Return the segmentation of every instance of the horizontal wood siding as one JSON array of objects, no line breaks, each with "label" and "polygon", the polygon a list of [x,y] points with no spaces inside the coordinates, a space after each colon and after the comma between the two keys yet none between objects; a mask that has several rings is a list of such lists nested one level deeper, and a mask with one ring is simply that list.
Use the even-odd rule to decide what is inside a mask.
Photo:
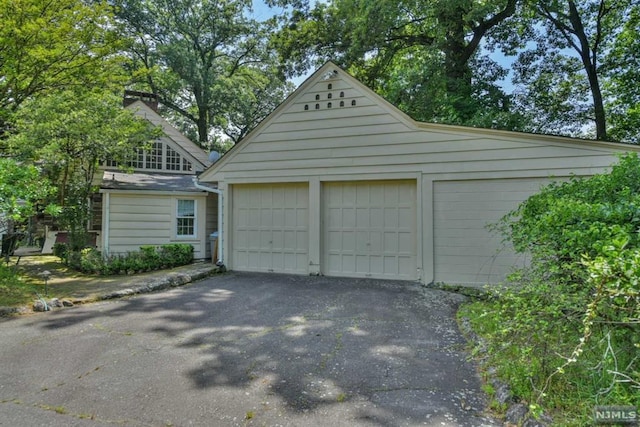
[{"label": "horizontal wood siding", "polygon": [[511,179],[501,180],[447,181],[434,183],[434,259],[435,281],[449,283],[499,283],[515,267],[523,265],[527,260],[526,255],[516,254],[511,246],[502,242],[502,237],[490,231],[487,226],[498,221],[504,215],[515,208],[550,180],[544,179]]},{"label": "horizontal wood siding", "polygon": [[325,80],[319,79],[296,96],[244,142],[229,154],[230,158],[222,162],[207,179],[213,181],[244,182],[254,179],[283,177],[289,179],[314,175],[369,174],[403,172],[419,172],[427,174],[492,173],[499,178],[501,172],[532,171],[531,176],[574,173],[587,175],[611,165],[617,159],[610,148],[545,138],[536,139],[528,135],[513,133],[494,133],[469,129],[415,124],[405,116],[348,78],[341,78],[340,70],[337,75]]},{"label": "horizontal wood siding", "polygon": [[[195,259],[204,258],[206,249],[204,235],[204,230],[199,233],[198,239],[183,240],[174,238],[175,215],[174,210],[174,196],[144,195],[138,194],[134,195],[114,194],[113,192],[110,196],[109,234],[109,253],[124,253],[138,250],[143,245],[162,245],[172,243],[186,243],[194,246],[194,255]],[[199,222],[204,224],[206,220],[199,215]],[[198,211],[204,215],[204,207]],[[204,203],[204,199],[198,203]]]}]

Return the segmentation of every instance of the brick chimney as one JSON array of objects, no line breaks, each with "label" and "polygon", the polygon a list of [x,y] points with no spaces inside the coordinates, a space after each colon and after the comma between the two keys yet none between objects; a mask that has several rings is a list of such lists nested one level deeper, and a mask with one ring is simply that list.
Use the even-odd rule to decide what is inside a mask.
[{"label": "brick chimney", "polygon": [[137,101],[141,101],[143,102],[152,109],[157,112],[159,103],[157,95],[152,93],[144,92],[129,90],[125,90],[124,94],[123,105],[125,107]]}]

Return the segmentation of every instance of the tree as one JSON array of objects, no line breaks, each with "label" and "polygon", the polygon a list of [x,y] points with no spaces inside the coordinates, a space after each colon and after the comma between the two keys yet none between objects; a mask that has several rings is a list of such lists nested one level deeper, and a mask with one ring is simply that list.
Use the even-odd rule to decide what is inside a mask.
[{"label": "tree", "polygon": [[[48,198],[55,193],[55,188],[42,175],[41,171],[33,165],[25,165],[9,158],[0,158],[0,229],[9,228],[8,222],[21,222],[37,212],[39,203],[43,205]],[[57,208],[53,205],[47,206],[49,213],[54,213]]]},{"label": "tree", "polygon": [[[273,71],[267,75],[261,71],[248,69],[243,72],[241,77],[248,81],[232,90],[230,87],[227,93],[234,95],[228,98],[225,103],[227,107],[225,111],[218,115],[217,122],[228,138],[235,144],[243,138],[287,96],[294,89],[292,83],[283,83],[279,80],[268,77],[277,73]],[[229,81],[230,86],[234,81]]]},{"label": "tree", "polygon": [[[208,147],[211,135],[224,133],[222,126],[229,123],[229,117],[223,115],[232,111],[235,99],[265,84],[259,83],[265,78],[276,81],[267,64],[270,60],[267,44],[267,32],[276,21],[260,23],[247,17],[247,11],[251,5],[251,0],[118,0],[117,15],[129,33],[137,40],[131,51],[143,70],[143,84],[159,97],[161,104],[196,127],[199,142],[202,147]],[[265,116],[248,117],[246,123],[233,123],[234,128],[243,128]],[[255,79],[250,77],[259,74],[266,76]],[[261,114],[261,110],[253,109]]]},{"label": "tree", "polygon": [[113,28],[109,6],[103,1],[89,6],[79,0],[0,0],[0,105],[0,133],[6,130],[11,115],[25,101],[53,90],[77,87],[101,87],[121,84],[123,58],[119,53],[125,42]]},{"label": "tree", "polygon": [[134,155],[136,148],[142,148],[159,134],[148,122],[133,115],[132,111],[121,108],[121,96],[111,92],[97,92],[77,90],[67,90],[24,103],[17,113],[15,132],[8,141],[12,155],[26,164],[38,162],[45,173],[57,188],[57,202],[61,207],[60,221],[81,246],[84,242],[84,233],[89,214],[88,198],[93,191],[94,176],[101,162],[111,159],[123,164]]},{"label": "tree", "polygon": [[[287,72],[294,73],[306,68],[314,61],[334,60],[416,119],[471,124],[481,121],[477,116],[487,113],[487,101],[496,112],[508,111],[509,100],[492,79],[504,77],[504,70],[499,70],[496,63],[479,54],[480,46],[492,32],[516,12],[517,0],[504,0],[491,2],[466,0],[413,1],[382,0],[374,2],[362,0],[333,0],[327,5],[319,2],[309,13],[293,12],[289,24],[274,38],[282,61],[287,63]],[[487,67],[480,73],[475,71],[478,66]]]},{"label": "tree", "polygon": [[640,143],[640,87],[638,83],[640,79],[640,6],[634,5],[614,43],[613,47],[608,53],[603,70],[603,74],[607,79],[604,89],[606,102],[605,107],[608,112],[609,136],[614,140]]},{"label": "tree", "polygon": [[605,76],[601,68],[606,68],[607,54],[614,48],[617,37],[627,18],[633,2],[629,0],[590,0],[579,2],[572,0],[545,1],[533,0],[526,3],[524,20],[529,20],[534,37],[526,41],[532,41],[538,46],[521,54],[518,80],[529,88],[522,99],[525,109],[544,112],[538,122],[564,133],[574,135],[587,125],[591,124],[595,127],[594,135],[597,140],[608,140],[607,113],[602,81]]}]

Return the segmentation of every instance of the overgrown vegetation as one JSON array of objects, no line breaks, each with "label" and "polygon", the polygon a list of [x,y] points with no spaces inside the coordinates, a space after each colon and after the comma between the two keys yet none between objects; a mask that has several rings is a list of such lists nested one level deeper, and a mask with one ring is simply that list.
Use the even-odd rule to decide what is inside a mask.
[{"label": "overgrown vegetation", "polygon": [[121,254],[116,254],[105,256],[94,248],[87,248],[77,251],[71,251],[65,243],[57,243],[54,247],[54,255],[58,256],[66,265],[75,270],[88,274],[111,275],[139,273],[174,267],[193,263],[193,246],[188,244],[170,244],[158,246],[141,246],[140,250]]},{"label": "overgrown vegetation", "polygon": [[502,219],[496,226],[514,246],[517,251],[529,253],[532,259],[531,266],[508,277],[509,287],[494,293],[492,299],[464,307],[459,315],[469,318],[475,330],[486,339],[489,363],[497,367],[499,376],[509,382],[515,395],[529,404],[534,414],[546,410],[555,416],[558,425],[585,425],[590,423],[592,410],[597,405],[640,405],[640,160],[634,154],[623,157],[610,173],[552,184],[544,188]]}]

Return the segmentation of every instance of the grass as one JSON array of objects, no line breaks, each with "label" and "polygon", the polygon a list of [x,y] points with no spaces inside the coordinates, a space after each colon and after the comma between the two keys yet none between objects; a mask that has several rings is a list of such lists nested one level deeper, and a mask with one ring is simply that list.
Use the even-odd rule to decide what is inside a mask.
[{"label": "grass", "polygon": [[[481,301],[477,300],[461,306],[458,312],[458,319],[468,319],[471,329],[486,342],[481,350],[478,346],[472,350],[472,354],[482,358],[483,370],[494,369],[499,379],[509,384],[514,395],[523,403],[539,408],[552,417],[554,426],[575,427],[593,424],[592,416],[594,408],[598,405],[640,405],[640,394],[623,384],[613,384],[612,380],[606,376],[606,369],[602,368],[602,355],[606,348],[594,346],[593,350],[584,354],[560,373],[553,372],[565,362],[562,355],[579,340],[579,329],[572,333],[560,325],[551,325],[543,340],[548,346],[536,345],[537,337],[518,336],[518,331],[505,333],[507,327],[500,311],[501,300]],[[504,414],[507,408],[492,399],[495,392],[489,383],[483,388],[492,400],[490,408],[500,414]],[[605,396],[602,390],[615,385],[614,390]]]},{"label": "grass", "polygon": [[[32,254],[19,258],[14,256],[10,258],[9,264],[0,263],[0,307],[16,307],[30,305],[39,295],[48,299],[54,298],[88,302],[94,300],[103,294],[122,289],[132,275],[110,275],[110,276],[81,273],[68,267],[57,257],[52,255]],[[41,274],[44,271],[49,271],[51,275],[47,282],[46,290],[44,279]],[[138,277],[145,273],[135,273]]]},{"label": "grass", "polygon": [[0,306],[6,306],[11,307],[21,305],[33,300],[38,289],[23,279],[15,270],[9,267],[3,266],[0,269]]},{"label": "grass", "polygon": [[[47,255],[29,255],[20,258],[13,256],[8,264],[3,262],[0,266],[0,306],[9,307],[28,305],[36,299],[37,295],[61,298],[73,297],[75,292],[81,289],[83,293],[90,293],[91,289],[95,282],[95,277],[81,274],[71,270],[62,263],[58,257]],[[46,290],[44,278],[41,273],[48,270],[51,274],[47,282]],[[100,278],[107,283],[110,278]]]}]

